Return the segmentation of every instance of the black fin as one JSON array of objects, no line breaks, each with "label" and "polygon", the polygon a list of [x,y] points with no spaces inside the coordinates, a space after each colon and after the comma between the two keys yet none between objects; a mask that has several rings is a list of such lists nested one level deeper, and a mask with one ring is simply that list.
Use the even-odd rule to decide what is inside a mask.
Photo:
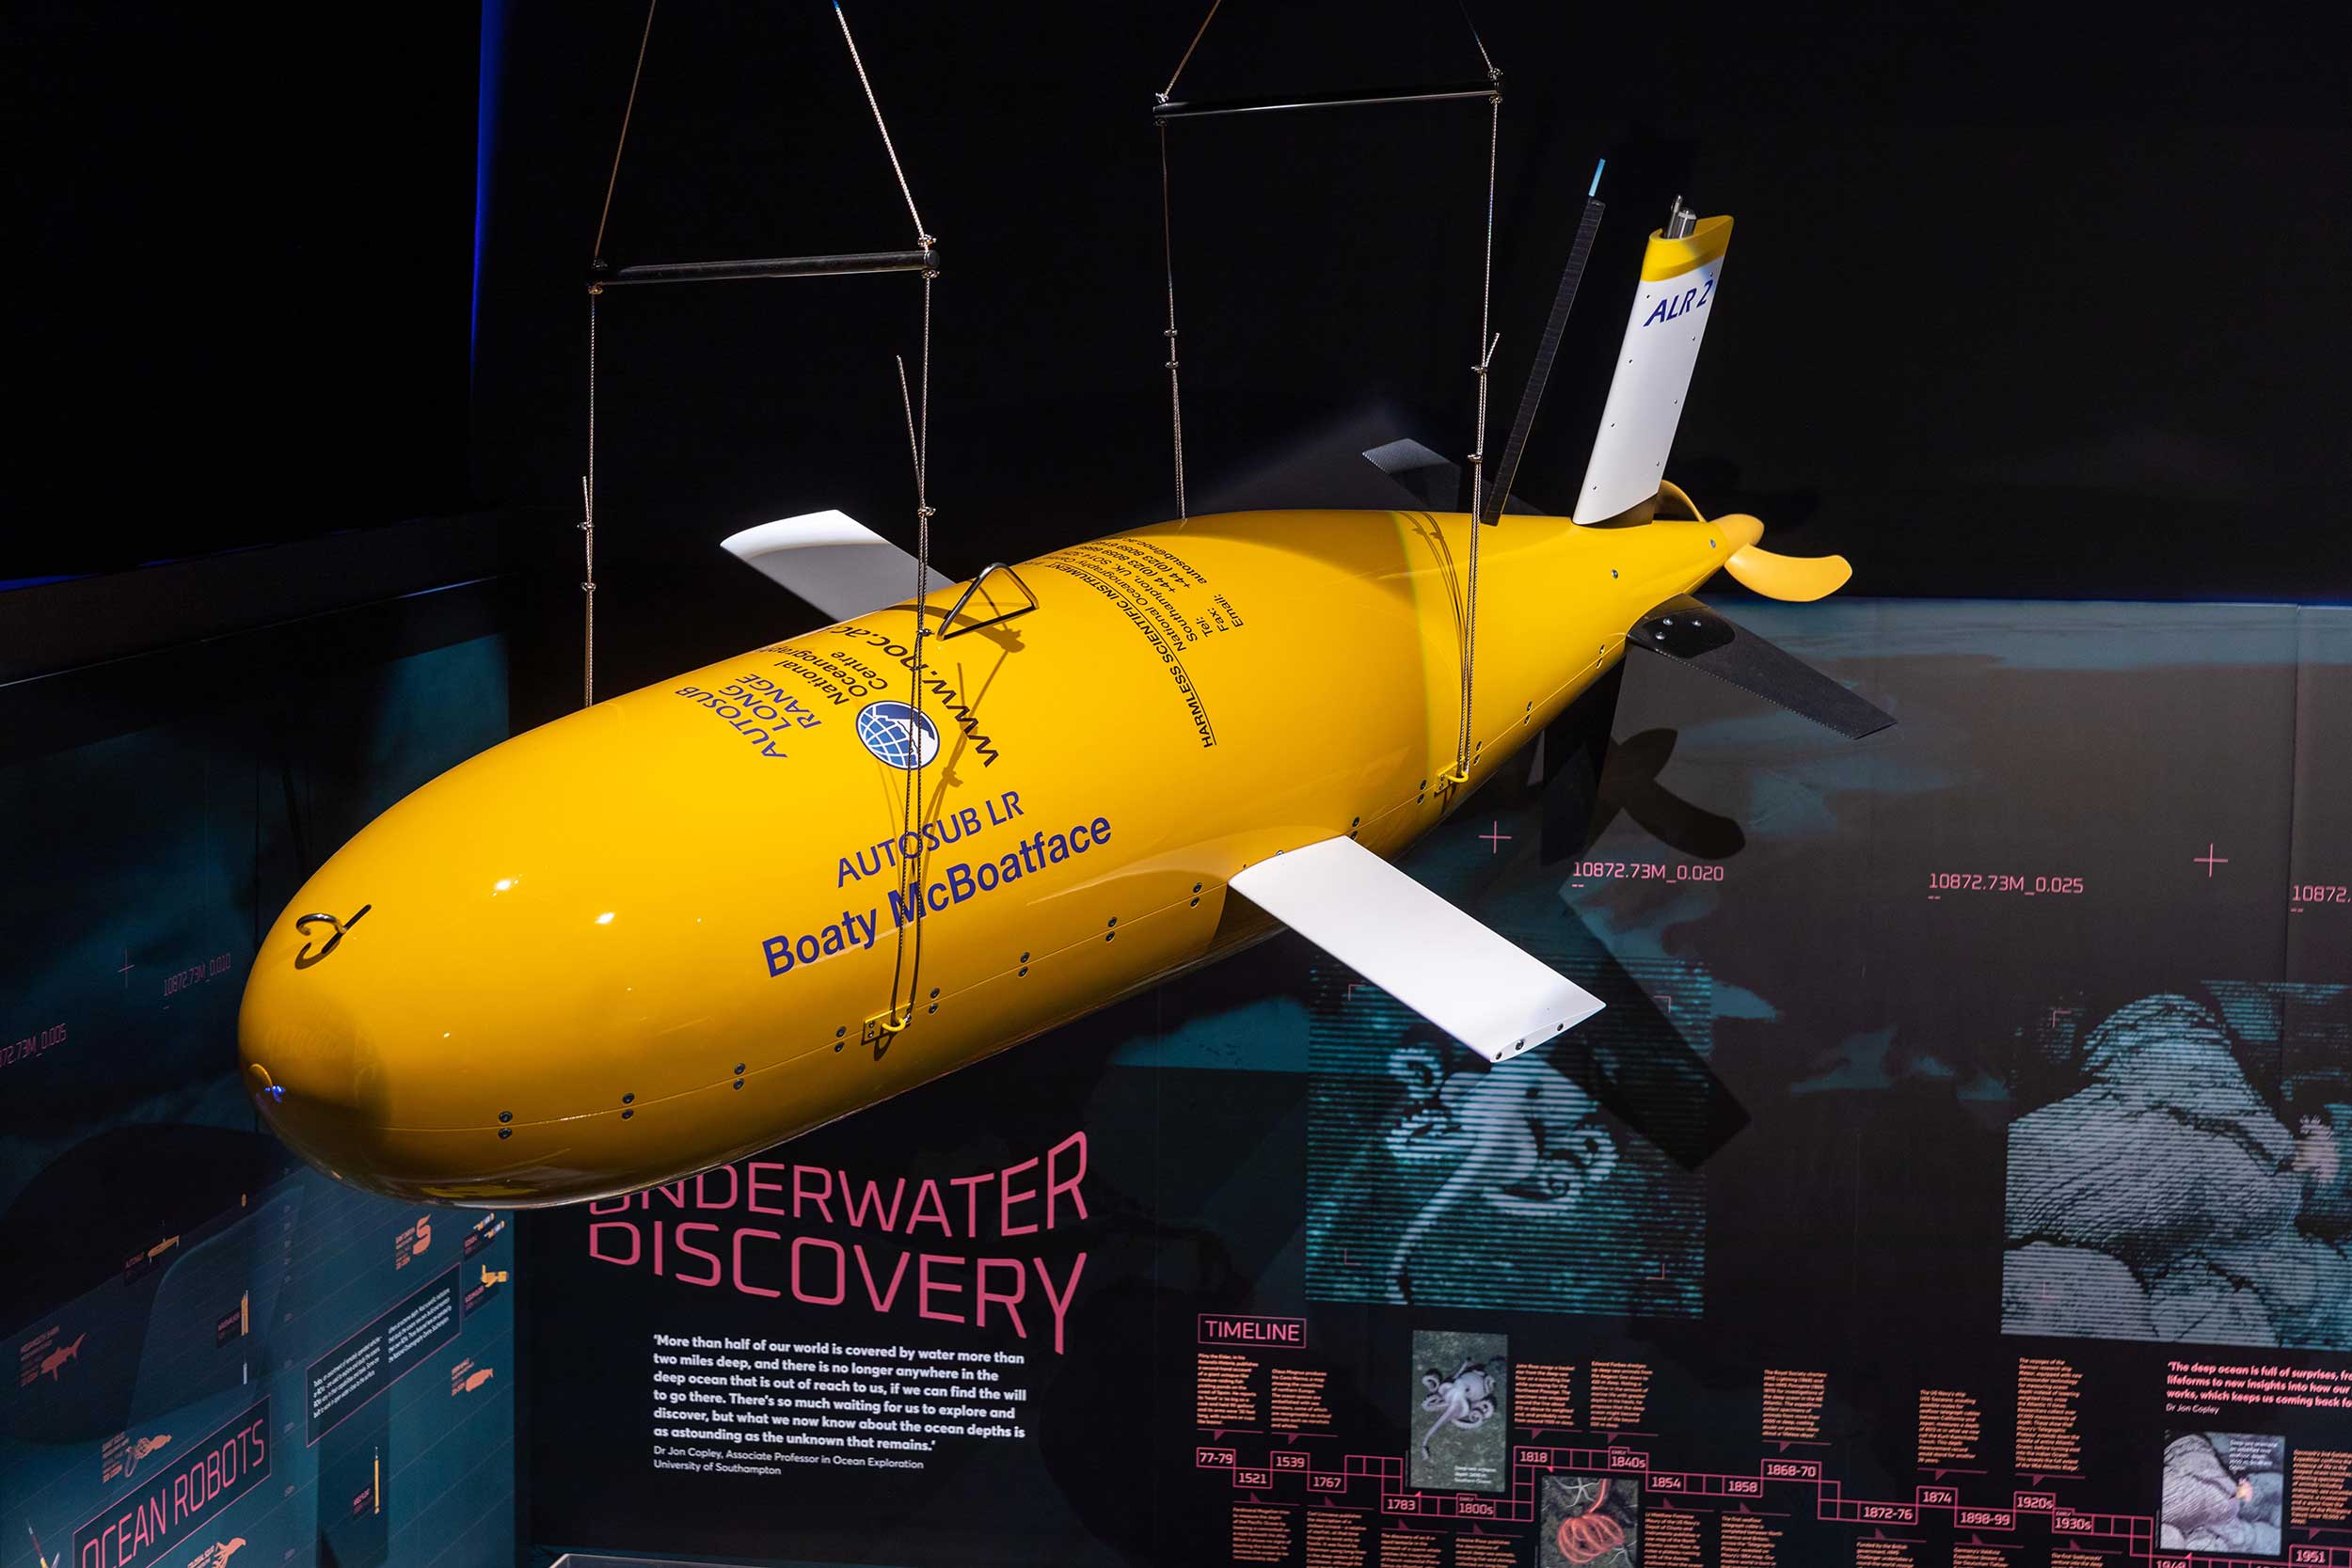
[{"label": "black fin", "polygon": [[1628,641],[1697,668],[1851,738],[1861,738],[1896,723],[1895,718],[1756,633],[1740,627],[1690,595],[1678,595],[1657,607],[1631,628]]},{"label": "black fin", "polygon": [[[1469,508],[1468,482],[1462,467],[1418,440],[1403,437],[1365,451],[1362,455],[1430,511],[1465,513]],[[1506,498],[1507,510],[1529,515],[1543,515],[1543,510],[1514,495]]]},{"label": "black fin", "polygon": [[1430,510],[1450,512],[1460,509],[1459,494],[1462,479],[1460,467],[1417,440],[1404,437],[1368,450],[1362,455]]}]

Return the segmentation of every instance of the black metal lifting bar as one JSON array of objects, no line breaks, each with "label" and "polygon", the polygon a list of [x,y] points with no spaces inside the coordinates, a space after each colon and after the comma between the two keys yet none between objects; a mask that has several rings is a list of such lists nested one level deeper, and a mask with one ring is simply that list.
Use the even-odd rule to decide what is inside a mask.
[{"label": "black metal lifting bar", "polygon": [[640,264],[613,267],[600,260],[592,263],[587,283],[593,289],[616,286],[914,272],[936,275],[941,267],[936,245],[915,249],[742,260]]},{"label": "black metal lifting bar", "polygon": [[1333,93],[1187,102],[1163,100],[1152,104],[1152,119],[1156,122],[1184,119],[1312,109],[1477,99],[1489,100],[1500,95],[1499,79],[1390,88],[1359,89]]}]

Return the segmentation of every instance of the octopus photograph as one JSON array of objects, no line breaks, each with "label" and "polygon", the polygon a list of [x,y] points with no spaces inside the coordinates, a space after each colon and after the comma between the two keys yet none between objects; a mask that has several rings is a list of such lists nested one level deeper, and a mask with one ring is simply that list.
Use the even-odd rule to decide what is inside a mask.
[{"label": "octopus photograph", "polygon": [[1699,1314],[1704,1227],[1701,1183],[1620,1123],[1538,1050],[1495,1069],[1382,998],[1359,995],[1348,1017],[1316,1020],[1310,1040],[1314,1074],[1310,1104],[1308,1283],[1312,1299],[1697,1318]]},{"label": "octopus photograph", "polygon": [[1501,1492],[1508,1486],[1509,1413],[1507,1340],[1499,1335],[1422,1331],[1412,1336],[1413,1359],[1417,1373],[1411,1392],[1418,1395],[1411,1413],[1410,1484],[1417,1488]]}]

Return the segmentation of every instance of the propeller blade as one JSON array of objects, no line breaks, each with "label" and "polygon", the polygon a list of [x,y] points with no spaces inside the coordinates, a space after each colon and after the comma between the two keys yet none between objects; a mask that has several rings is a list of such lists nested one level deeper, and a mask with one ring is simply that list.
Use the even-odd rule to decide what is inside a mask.
[{"label": "propeller blade", "polygon": [[1851,566],[1841,555],[1809,558],[1782,555],[1751,544],[1733,553],[1724,565],[1732,577],[1744,587],[1766,597],[1789,602],[1810,602],[1830,595],[1851,578]]}]

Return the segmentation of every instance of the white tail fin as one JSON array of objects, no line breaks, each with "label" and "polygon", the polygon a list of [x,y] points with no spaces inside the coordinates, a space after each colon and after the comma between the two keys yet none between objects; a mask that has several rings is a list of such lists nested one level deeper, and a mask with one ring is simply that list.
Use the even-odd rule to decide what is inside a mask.
[{"label": "white tail fin", "polygon": [[836,509],[770,521],[723,539],[723,547],[830,616],[844,620],[911,598],[915,572],[915,559]]},{"label": "white tail fin", "polygon": [[1580,523],[1601,523],[1654,501],[1675,436],[1732,230],[1730,216],[1709,217],[1691,226],[1677,198],[1675,222],[1651,235],[1644,260],[1643,273],[1573,517]]}]

